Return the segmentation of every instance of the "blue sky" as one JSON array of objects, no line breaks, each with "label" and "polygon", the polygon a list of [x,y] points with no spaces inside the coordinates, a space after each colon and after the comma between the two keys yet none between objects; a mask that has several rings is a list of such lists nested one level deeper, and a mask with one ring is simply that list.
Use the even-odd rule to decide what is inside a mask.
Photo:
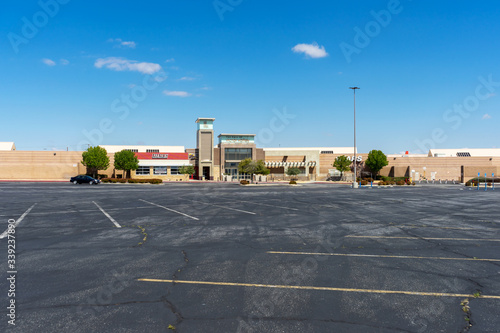
[{"label": "blue sky", "polygon": [[144,3],[116,1],[43,0],[39,1],[8,2],[0,14],[0,108],[1,112],[0,141],[14,141],[20,150],[76,150],[90,144],[134,144],[195,146],[195,118],[215,116],[215,133],[255,133],[261,147],[353,146],[353,96],[349,86],[357,86],[357,132],[358,152],[380,149],[387,153],[427,151],[428,147],[445,148],[481,148],[498,147],[500,122],[500,37],[499,3],[495,1],[471,2],[467,1],[277,1],[237,0],[195,1],[153,1]]}]

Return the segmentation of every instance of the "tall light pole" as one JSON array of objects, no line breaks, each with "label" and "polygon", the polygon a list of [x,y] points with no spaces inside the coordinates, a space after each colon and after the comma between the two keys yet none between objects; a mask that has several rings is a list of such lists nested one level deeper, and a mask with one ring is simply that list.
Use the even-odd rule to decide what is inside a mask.
[{"label": "tall light pole", "polygon": [[356,150],[357,152],[356,145],[356,95],[355,93],[357,89],[361,89],[358,87],[349,87],[349,89],[352,89],[354,94],[354,162],[354,177],[353,188],[358,188],[357,178],[356,165],[357,161]]}]

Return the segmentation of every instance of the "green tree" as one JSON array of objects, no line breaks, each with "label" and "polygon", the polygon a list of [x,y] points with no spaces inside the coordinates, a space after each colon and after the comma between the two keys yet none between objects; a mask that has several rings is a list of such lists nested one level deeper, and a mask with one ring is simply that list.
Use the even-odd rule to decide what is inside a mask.
[{"label": "green tree", "polygon": [[179,168],[179,173],[182,174],[186,174],[190,176],[195,173],[195,170],[194,166],[190,165],[186,166],[183,166]]},{"label": "green tree", "polygon": [[296,178],[295,176],[299,175],[301,171],[300,170],[299,168],[291,167],[293,168],[288,168],[286,172],[287,175],[291,177],[292,177],[292,179]]},{"label": "green tree", "polygon": [[109,157],[107,156],[107,152],[104,148],[97,146],[91,146],[86,151],[82,153],[82,164],[88,168],[92,174],[95,179],[97,176],[98,170],[106,170],[109,166]]},{"label": "green tree", "polygon": [[241,161],[238,166],[238,170],[240,174],[248,174],[253,176],[255,174],[267,175],[271,172],[270,171],[269,169],[265,167],[265,163],[261,160],[256,161],[251,159],[252,158],[248,158]]},{"label": "green tree", "polygon": [[378,150],[371,150],[368,155],[368,157],[365,163],[365,165],[369,167],[371,171],[377,175],[383,167],[388,165],[388,161],[386,156],[382,151]]},{"label": "green tree", "polygon": [[348,171],[350,170],[350,166],[352,163],[347,156],[343,155],[337,157],[334,162],[333,165],[337,170],[341,172],[341,179],[343,178],[344,172]]},{"label": "green tree", "polygon": [[126,177],[123,178],[131,178],[130,171],[133,170],[137,170],[139,166],[139,161],[136,155],[132,151],[128,150],[123,150],[114,154],[114,168],[118,170],[122,170],[125,174],[126,171]]}]

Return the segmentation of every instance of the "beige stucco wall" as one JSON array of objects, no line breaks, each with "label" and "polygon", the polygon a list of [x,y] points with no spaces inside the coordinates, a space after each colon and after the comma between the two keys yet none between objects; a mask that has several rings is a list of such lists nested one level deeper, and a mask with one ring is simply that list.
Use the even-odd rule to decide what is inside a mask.
[{"label": "beige stucco wall", "polygon": [[7,180],[59,180],[68,179],[73,176],[87,172],[86,169],[81,163],[82,152],[54,151],[0,151],[0,179]]}]

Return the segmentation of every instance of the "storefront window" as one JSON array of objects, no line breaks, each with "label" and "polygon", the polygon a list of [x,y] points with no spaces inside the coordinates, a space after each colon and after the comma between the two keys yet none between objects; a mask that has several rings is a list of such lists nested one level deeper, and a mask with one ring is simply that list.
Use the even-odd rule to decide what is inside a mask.
[{"label": "storefront window", "polygon": [[176,166],[172,166],[170,167],[171,173],[171,175],[179,175],[180,173],[179,171],[180,167]]},{"label": "storefront window", "polygon": [[136,171],[136,175],[149,175],[150,173],[150,167],[148,166],[139,166],[139,167]]},{"label": "storefront window", "polygon": [[154,167],[153,171],[154,175],[166,175],[167,173],[167,167],[165,166],[154,166]]},{"label": "storefront window", "polygon": [[252,149],[250,148],[225,148],[225,160],[243,160],[247,158],[252,158]]}]

